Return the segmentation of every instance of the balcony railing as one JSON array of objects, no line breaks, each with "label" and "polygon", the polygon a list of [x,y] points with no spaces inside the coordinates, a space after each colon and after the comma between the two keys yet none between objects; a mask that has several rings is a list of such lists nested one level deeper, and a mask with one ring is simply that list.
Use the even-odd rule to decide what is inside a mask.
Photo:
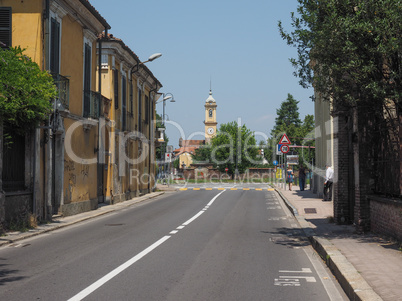
[{"label": "balcony railing", "polygon": [[84,108],[83,117],[89,118],[98,119],[100,115],[100,93],[88,90],[84,90]]},{"label": "balcony railing", "polygon": [[110,114],[111,100],[105,97],[98,92],[85,90],[84,93],[84,112],[83,116],[88,118],[92,118],[97,119],[101,116],[106,118],[110,118]]},{"label": "balcony railing", "polygon": [[111,100],[102,95],[101,96],[101,112],[100,110],[101,116],[102,116],[108,119],[110,119],[110,118]]},{"label": "balcony railing", "polygon": [[58,93],[56,97],[59,102],[60,102],[64,109],[68,110],[69,108],[69,79],[66,77],[59,74],[54,74],[53,72],[52,76],[57,89]]}]

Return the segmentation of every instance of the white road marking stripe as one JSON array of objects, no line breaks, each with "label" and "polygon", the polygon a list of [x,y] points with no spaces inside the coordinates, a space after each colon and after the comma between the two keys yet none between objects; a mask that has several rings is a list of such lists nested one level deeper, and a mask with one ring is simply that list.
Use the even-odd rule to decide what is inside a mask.
[{"label": "white road marking stripe", "polygon": [[295,271],[283,270],[279,270],[280,273],[312,273],[311,269],[309,268],[302,268],[302,270],[300,271]]},{"label": "white road marking stripe", "polygon": [[222,194],[225,190],[221,192],[214,197],[206,206],[211,206],[214,201]]},{"label": "white road marking stripe", "polygon": [[176,229],[180,230],[184,228],[186,226],[178,226]]},{"label": "white road marking stripe", "polygon": [[279,276],[280,279],[306,279],[307,282],[316,282],[316,281],[315,277],[305,276]]},{"label": "white road marking stripe", "polygon": [[202,214],[205,212],[203,211],[201,211],[199,212],[191,218],[182,224],[185,226],[186,226],[192,222]]},{"label": "white road marking stripe", "polygon": [[178,230],[174,230],[169,233],[170,234],[174,234],[178,233]]},{"label": "white road marking stripe", "polygon": [[172,236],[165,236],[135,256],[118,267],[103,277],[71,298],[67,301],[76,301],[81,300],[86,297],[107,282],[119,274],[146,255],[170,238]]},{"label": "white road marking stripe", "polygon": [[[101,278],[94,283],[83,290],[68,300],[69,301],[76,301],[81,300],[86,297],[107,282],[132,265],[146,255],[170,238],[172,236],[165,236],[135,256]],[[175,229],[182,229],[193,221],[206,211],[200,211],[195,215],[180,226]],[[207,205],[208,206],[212,205],[212,203],[225,191],[222,191],[213,198]],[[179,231],[174,230],[169,233],[171,234],[175,234]]]}]

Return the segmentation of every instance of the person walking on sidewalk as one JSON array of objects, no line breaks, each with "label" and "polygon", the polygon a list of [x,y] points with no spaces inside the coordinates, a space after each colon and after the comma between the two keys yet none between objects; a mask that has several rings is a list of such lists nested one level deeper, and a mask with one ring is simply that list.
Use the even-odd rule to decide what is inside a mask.
[{"label": "person walking on sidewalk", "polygon": [[326,173],[324,185],[324,200],[322,201],[332,201],[332,194],[333,180],[334,172],[330,164],[327,164],[326,167]]},{"label": "person walking on sidewalk", "polygon": [[289,190],[291,191],[292,190],[292,186],[294,174],[292,169],[291,166],[288,166],[287,170],[287,174],[286,181],[287,182],[289,186]]},{"label": "person walking on sidewalk", "polygon": [[305,169],[303,164],[301,164],[299,170],[299,181],[300,191],[304,191],[305,185],[306,174]]}]

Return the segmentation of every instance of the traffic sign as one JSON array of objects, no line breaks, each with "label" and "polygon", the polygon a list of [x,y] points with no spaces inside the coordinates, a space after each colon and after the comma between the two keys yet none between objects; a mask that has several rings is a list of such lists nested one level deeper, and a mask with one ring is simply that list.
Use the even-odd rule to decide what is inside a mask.
[{"label": "traffic sign", "polygon": [[228,168],[226,166],[225,171],[226,172],[228,172]]},{"label": "traffic sign", "polygon": [[282,153],[288,153],[290,149],[288,145],[284,144],[285,145],[282,145],[280,150],[281,150]]},{"label": "traffic sign", "polygon": [[276,160],[274,160],[273,163],[274,166],[277,166],[278,165],[278,161]]},{"label": "traffic sign", "polygon": [[170,163],[172,160],[172,154],[170,153],[165,153],[165,162]]},{"label": "traffic sign", "polygon": [[289,139],[286,134],[282,134],[284,135],[282,136],[280,141],[279,144],[291,144],[290,140]]},{"label": "traffic sign", "polygon": [[281,151],[282,144],[277,144],[277,148],[276,155],[283,155]]}]

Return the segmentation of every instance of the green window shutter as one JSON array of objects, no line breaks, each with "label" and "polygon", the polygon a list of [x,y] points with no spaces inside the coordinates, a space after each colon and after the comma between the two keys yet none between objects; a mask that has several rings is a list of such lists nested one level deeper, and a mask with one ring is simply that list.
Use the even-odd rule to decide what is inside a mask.
[{"label": "green window shutter", "polygon": [[7,48],[11,46],[12,46],[12,14],[11,7],[0,7],[0,44],[1,48]]}]

